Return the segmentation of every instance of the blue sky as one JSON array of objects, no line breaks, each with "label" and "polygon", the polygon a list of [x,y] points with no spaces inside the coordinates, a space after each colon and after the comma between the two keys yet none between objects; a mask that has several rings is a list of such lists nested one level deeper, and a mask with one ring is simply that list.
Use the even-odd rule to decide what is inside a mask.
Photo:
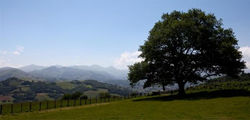
[{"label": "blue sky", "polygon": [[30,64],[45,65],[90,65],[95,64],[105,66],[114,66],[118,68],[124,69],[127,65],[139,60],[136,56],[140,53],[137,52],[139,45],[142,45],[147,38],[149,30],[153,27],[154,23],[160,20],[162,14],[172,12],[173,10],[186,11],[192,8],[199,8],[209,13],[214,13],[219,18],[223,18],[224,28],[233,28],[246,61],[250,61],[250,13],[249,0],[199,0],[140,0],[62,0],[0,0],[0,67],[7,66],[11,66],[16,67]]}]

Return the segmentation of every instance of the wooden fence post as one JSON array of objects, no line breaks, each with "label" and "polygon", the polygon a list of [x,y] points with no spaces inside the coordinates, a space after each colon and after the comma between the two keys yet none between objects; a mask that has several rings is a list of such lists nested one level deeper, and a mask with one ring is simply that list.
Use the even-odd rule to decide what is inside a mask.
[{"label": "wooden fence post", "polygon": [[13,112],[13,104],[11,104],[11,115]]},{"label": "wooden fence post", "polygon": [[1,103],[0,108],[0,116],[2,114],[3,106]]},{"label": "wooden fence post", "polygon": [[67,106],[69,106],[69,99],[67,99]]},{"label": "wooden fence post", "polygon": [[46,109],[48,109],[49,108],[48,101],[46,101]]},{"label": "wooden fence post", "polygon": [[20,108],[22,113],[22,110],[23,112],[22,107],[23,107],[22,102]]},{"label": "wooden fence post", "polygon": [[42,103],[43,102],[39,102],[39,111],[41,111],[42,107],[41,109]]},{"label": "wooden fence post", "polygon": [[63,100],[61,100],[60,103],[60,107],[63,107]]},{"label": "wooden fence post", "polygon": [[56,99],[54,102],[54,108],[58,107],[57,106],[56,103],[57,105]]},{"label": "wooden fence post", "polygon": [[29,110],[31,113],[32,109],[32,104],[33,103],[29,102]]}]

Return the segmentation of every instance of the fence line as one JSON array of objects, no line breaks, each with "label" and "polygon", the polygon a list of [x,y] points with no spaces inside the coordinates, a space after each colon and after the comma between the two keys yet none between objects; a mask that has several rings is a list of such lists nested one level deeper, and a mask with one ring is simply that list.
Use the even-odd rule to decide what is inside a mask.
[{"label": "fence line", "polygon": [[[83,105],[83,101],[81,100],[84,100],[84,105],[91,104],[103,103],[110,102],[114,101],[123,100],[134,98],[136,98],[138,95],[132,96],[114,97],[102,98],[102,97],[98,99],[98,97],[87,99],[81,99],[83,98],[77,99],[73,99],[75,100],[70,99],[64,100],[60,100],[37,102],[16,103],[8,104],[1,104],[0,107],[0,115],[7,114],[20,113],[25,112],[40,111],[44,110],[60,108],[64,107],[75,106],[79,106]],[[148,94],[142,94],[144,95],[140,95],[138,96],[143,96]]]}]

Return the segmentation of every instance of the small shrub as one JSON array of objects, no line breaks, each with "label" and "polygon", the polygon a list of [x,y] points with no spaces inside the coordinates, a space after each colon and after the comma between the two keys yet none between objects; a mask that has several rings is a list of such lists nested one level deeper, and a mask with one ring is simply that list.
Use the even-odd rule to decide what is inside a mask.
[{"label": "small shrub", "polygon": [[107,92],[103,92],[99,94],[100,98],[110,98],[112,96]]},{"label": "small shrub", "polygon": [[81,92],[76,92],[72,94],[64,94],[62,98],[64,100],[75,99],[79,99],[82,94]]},{"label": "small shrub", "polygon": [[88,96],[87,95],[83,95],[79,98],[82,99],[88,99]]},{"label": "small shrub", "polygon": [[133,92],[129,95],[133,97],[139,96],[138,95],[138,93],[137,92]]},{"label": "small shrub", "polygon": [[152,96],[159,95],[162,93],[159,91],[157,92],[152,92]]}]

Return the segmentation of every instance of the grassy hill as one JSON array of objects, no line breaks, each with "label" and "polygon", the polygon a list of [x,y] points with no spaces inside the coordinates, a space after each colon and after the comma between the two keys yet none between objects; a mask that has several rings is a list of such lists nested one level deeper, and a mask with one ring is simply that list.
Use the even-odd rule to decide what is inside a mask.
[{"label": "grassy hill", "polygon": [[200,99],[186,99],[168,100],[164,100],[165,96],[160,96],[154,97],[139,98],[121,101],[116,102],[106,103],[76,107],[57,109],[39,112],[24,113],[11,115],[4,115],[0,116],[0,120],[84,120],[82,119],[91,120],[136,120],[140,119],[147,120],[248,120],[250,117],[250,97],[239,96],[235,97],[222,98]]},{"label": "grassy hill", "polygon": [[35,101],[41,101],[48,100],[59,99],[64,95],[62,94],[78,92],[85,93],[87,94],[85,95],[94,96],[91,93],[98,95],[99,93],[104,91],[109,93],[112,94],[123,96],[127,95],[131,92],[130,89],[129,89],[115,85],[113,85],[92,80],[77,81],[77,80],[72,81],[58,82],[33,81],[28,81],[17,78],[9,78],[9,79],[2,81],[0,81],[0,95],[4,97],[6,96],[11,97],[13,98],[13,102]]},{"label": "grassy hill", "polygon": [[[91,120],[136,120],[140,119],[147,120],[250,120],[250,79],[250,74],[244,74],[239,78],[235,79],[224,77],[210,80],[205,83],[195,87],[188,88],[187,92],[188,94],[184,97],[180,97],[174,93],[173,95],[168,94],[164,94],[157,96],[147,96],[131,99],[113,102],[92,104],[74,107],[69,107],[53,109],[43,111],[39,112],[38,111],[27,113],[7,114],[0,116],[0,120],[69,120],[80,120],[84,119]],[[76,86],[69,83],[58,83],[66,89],[74,89]],[[88,84],[88,88],[94,84]],[[98,89],[101,91],[106,91],[103,89]],[[89,91],[89,93],[91,93],[94,91]]]},{"label": "grassy hill", "polygon": [[206,81],[206,82],[197,86],[188,88],[188,92],[194,92],[205,91],[209,92],[219,90],[241,90],[250,91],[250,73],[246,74],[243,74],[239,77],[238,78],[222,77]]}]

